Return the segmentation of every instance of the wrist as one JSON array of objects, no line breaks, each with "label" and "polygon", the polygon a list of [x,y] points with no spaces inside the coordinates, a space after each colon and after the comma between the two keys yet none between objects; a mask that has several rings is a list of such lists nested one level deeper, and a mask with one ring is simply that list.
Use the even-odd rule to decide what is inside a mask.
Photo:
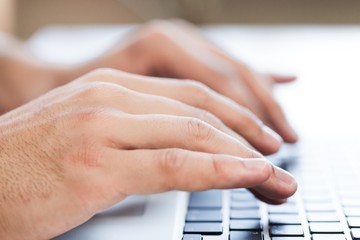
[{"label": "wrist", "polygon": [[111,68],[133,73],[144,75],[153,75],[151,66],[158,62],[158,59],[154,56],[158,56],[149,50],[153,49],[148,47],[148,43],[141,41],[136,41],[118,46],[99,56],[91,60],[78,65],[70,66],[51,66],[49,70],[53,76],[55,85],[58,86],[65,84],[95,69],[102,68]]}]

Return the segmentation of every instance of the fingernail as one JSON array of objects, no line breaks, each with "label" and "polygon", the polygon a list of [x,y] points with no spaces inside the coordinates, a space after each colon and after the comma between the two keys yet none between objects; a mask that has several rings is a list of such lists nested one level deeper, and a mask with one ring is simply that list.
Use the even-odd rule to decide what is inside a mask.
[{"label": "fingernail", "polygon": [[290,126],[289,125],[290,133],[291,133],[293,142],[296,142],[298,138],[298,135],[294,129]]},{"label": "fingernail", "polygon": [[291,185],[295,183],[295,179],[294,178],[291,174],[280,168],[276,167],[275,168],[275,175],[278,179],[286,184]]},{"label": "fingernail", "polygon": [[267,126],[263,126],[263,137],[264,149],[262,150],[265,155],[272,154],[278,151],[280,148],[283,142],[282,138],[278,134],[268,127]]},{"label": "fingernail", "polygon": [[247,160],[248,159],[244,160],[243,161],[245,168],[250,169],[248,170],[257,171],[262,170],[270,163],[266,160],[256,159],[251,159]]},{"label": "fingernail", "polygon": [[285,137],[284,135],[284,139],[287,141],[285,142],[294,143],[297,141],[298,137],[298,135],[294,129],[289,123],[290,122],[287,122],[286,127],[283,129],[287,132]]},{"label": "fingernail", "polygon": [[264,133],[265,141],[269,142],[273,142],[276,141],[278,143],[282,143],[283,141],[280,135],[278,134],[270,128],[264,125],[262,129],[265,134]]}]

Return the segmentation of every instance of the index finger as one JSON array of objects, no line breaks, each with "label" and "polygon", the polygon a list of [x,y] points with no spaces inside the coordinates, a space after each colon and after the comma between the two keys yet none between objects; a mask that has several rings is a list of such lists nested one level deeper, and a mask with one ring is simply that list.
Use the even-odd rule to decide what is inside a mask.
[{"label": "index finger", "polygon": [[[236,188],[248,188],[262,186],[257,190],[264,195],[272,199],[283,199],[293,194],[297,188],[294,180],[289,183],[285,183],[277,177],[270,162],[264,159],[259,158],[255,159],[245,159],[229,155],[205,153],[173,148],[174,149],[146,150],[117,150],[113,149],[108,151],[107,160],[108,166],[106,170],[109,175],[121,192],[126,195],[156,193],[172,190],[193,191],[200,191],[213,188],[221,189]],[[271,179],[271,184],[266,183]],[[288,179],[292,179],[290,175]]]},{"label": "index finger", "polygon": [[[207,87],[207,86],[195,81],[186,80],[166,79],[166,80],[153,77],[148,77],[125,73],[114,70],[106,70],[106,74],[100,78],[102,81],[111,82],[139,92],[167,97],[197,108],[203,109],[211,113],[244,138],[258,150],[265,154],[270,154],[275,152],[279,149],[281,142],[280,137],[274,132],[268,128],[253,114],[248,110],[229,98],[221,95]],[[99,79],[98,76],[93,79]]]},{"label": "index finger", "polygon": [[239,75],[243,76],[244,79],[254,94],[259,100],[264,107],[263,109],[265,110],[270,121],[274,128],[283,138],[287,142],[296,142],[297,136],[295,132],[289,123],[282,109],[275,99],[272,95],[270,91],[262,84],[259,81],[252,72],[252,71],[245,66],[238,64],[233,60],[233,64],[236,64],[239,72]]}]

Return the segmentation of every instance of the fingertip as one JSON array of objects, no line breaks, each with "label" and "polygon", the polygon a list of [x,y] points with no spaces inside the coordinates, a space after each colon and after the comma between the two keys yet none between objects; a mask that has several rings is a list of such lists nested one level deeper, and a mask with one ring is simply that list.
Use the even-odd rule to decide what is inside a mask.
[{"label": "fingertip", "polygon": [[298,138],[298,134],[297,133],[286,118],[284,114],[282,118],[283,119],[278,119],[277,121],[273,121],[276,123],[274,127],[276,131],[282,138],[286,143],[293,143],[297,142]]},{"label": "fingertip", "polygon": [[283,133],[282,136],[285,142],[290,143],[296,143],[298,140],[298,135],[294,129],[290,126],[288,126],[286,130],[287,131]]},{"label": "fingertip", "polygon": [[286,199],[293,195],[297,189],[297,184],[295,180],[291,174],[275,166],[271,165],[272,167],[272,173],[270,178],[265,182],[256,186],[252,187],[251,190],[254,194],[256,196],[263,201],[273,204],[280,204],[286,201]]},{"label": "fingertip", "polygon": [[261,150],[262,153],[266,155],[272,154],[278,151],[279,151],[280,148],[283,142],[283,140],[280,135],[268,127],[267,126],[263,126],[262,129],[263,133],[262,142],[263,146]]},{"label": "fingertip", "polygon": [[253,189],[250,189],[250,190],[254,195],[257,198],[262,201],[267,203],[268,204],[275,205],[279,205],[285,203],[287,200],[287,198],[280,198],[276,199],[267,197]]},{"label": "fingertip", "polygon": [[297,183],[294,177],[288,172],[280,168],[275,166],[274,169],[274,171],[276,179],[278,179],[280,184],[282,185],[281,190],[282,199],[283,198],[287,198],[291,196],[296,192],[297,188]]},{"label": "fingertip", "polygon": [[288,75],[282,75],[272,74],[270,75],[271,77],[274,81],[274,82],[279,83],[287,83],[295,81],[297,78],[297,76],[295,75],[290,74]]}]

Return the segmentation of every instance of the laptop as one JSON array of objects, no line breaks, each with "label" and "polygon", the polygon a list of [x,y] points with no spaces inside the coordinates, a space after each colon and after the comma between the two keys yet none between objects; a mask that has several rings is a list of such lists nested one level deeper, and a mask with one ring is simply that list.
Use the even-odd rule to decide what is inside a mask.
[{"label": "laptop", "polygon": [[[230,26],[209,26],[204,28],[205,34],[231,54],[247,61],[263,70],[285,69],[299,74],[298,82],[285,87],[276,88],[276,95],[300,135],[300,141],[295,145],[284,145],[279,153],[269,157],[270,161],[286,169],[294,174],[299,183],[299,188],[296,194],[284,204],[276,206],[261,202],[245,189],[215,190],[194,193],[174,192],[142,196],[132,196],[111,208],[97,214],[86,223],[56,238],[58,240],[96,240],[100,239],[113,240],[117,239],[132,240],[150,239],[163,240],[297,240],[303,239],[326,240],[360,239],[360,124],[359,106],[360,74],[358,70],[358,56],[360,56],[360,27],[311,26]],[[74,38],[79,44],[74,47],[84,49],[107,44],[99,44],[99,30],[104,39],[111,39],[118,27],[97,27],[87,28],[80,25],[79,29],[58,27],[47,28],[37,33],[29,42],[34,46],[40,46],[46,38],[47,49],[51,43],[56,46],[74,46]],[[98,39],[92,47],[90,39]],[[85,35],[87,40],[83,41]]]}]

